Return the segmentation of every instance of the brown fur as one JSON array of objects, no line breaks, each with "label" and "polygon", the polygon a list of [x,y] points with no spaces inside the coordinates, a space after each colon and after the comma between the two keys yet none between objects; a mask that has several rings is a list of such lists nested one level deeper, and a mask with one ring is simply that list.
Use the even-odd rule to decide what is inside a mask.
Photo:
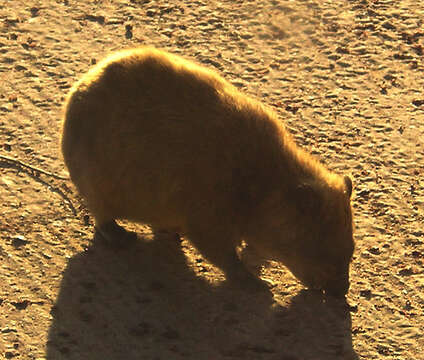
[{"label": "brown fur", "polygon": [[244,95],[214,72],[174,55],[152,48],[140,48],[115,53],[98,64],[73,86],[67,101],[62,143],[63,155],[71,177],[95,217],[97,229],[104,229],[117,218],[150,224],[153,228],[170,229],[185,233],[194,245],[213,263],[237,280],[251,278],[241,265],[234,249],[242,240],[269,259],[281,260],[306,285],[344,294],[348,287],[348,271],[353,249],[350,201],[351,184],[349,180],[330,172],[317,161],[296,146],[290,135],[272,111]]}]

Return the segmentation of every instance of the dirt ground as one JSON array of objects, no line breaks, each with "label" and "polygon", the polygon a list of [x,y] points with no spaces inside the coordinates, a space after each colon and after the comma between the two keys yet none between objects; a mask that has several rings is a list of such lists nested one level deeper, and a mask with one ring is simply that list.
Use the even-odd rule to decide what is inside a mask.
[{"label": "dirt ground", "polygon": [[[0,0],[0,359],[273,359],[277,360],[331,359],[424,359],[424,8],[424,4],[415,0],[252,0],[242,1],[56,0]],[[113,50],[149,44],[175,52],[214,68],[243,91],[274,108],[301,145],[319,157],[330,169],[351,175],[355,182],[354,201],[356,251],[351,267],[351,288],[346,302],[324,297],[304,289],[282,264],[272,263],[262,270],[262,277],[276,282],[271,296],[240,291],[227,285],[222,274],[201,258],[185,239],[179,244],[171,238],[154,239],[148,227],[131,224],[141,239],[131,249],[116,252],[93,240],[92,220],[80,204],[62,162],[59,146],[63,100],[71,84],[95,62]]]}]

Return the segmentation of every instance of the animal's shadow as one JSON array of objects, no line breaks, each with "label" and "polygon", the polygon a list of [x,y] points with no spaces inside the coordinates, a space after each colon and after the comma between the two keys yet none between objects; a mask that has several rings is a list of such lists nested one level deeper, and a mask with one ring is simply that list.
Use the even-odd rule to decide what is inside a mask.
[{"label": "animal's shadow", "polygon": [[228,359],[232,358],[255,359],[357,359],[352,347],[350,316],[346,308],[337,303],[325,302],[322,297],[303,291],[293,297],[287,306],[278,305],[269,294],[245,292],[229,285],[213,286],[198,276],[187,266],[185,257],[176,240],[160,239],[156,241],[139,241],[127,249],[116,251],[96,242],[86,251],[71,258],[64,274],[59,295],[52,311],[53,319],[49,332],[46,358],[50,360],[67,359],[113,360],[118,359]]}]

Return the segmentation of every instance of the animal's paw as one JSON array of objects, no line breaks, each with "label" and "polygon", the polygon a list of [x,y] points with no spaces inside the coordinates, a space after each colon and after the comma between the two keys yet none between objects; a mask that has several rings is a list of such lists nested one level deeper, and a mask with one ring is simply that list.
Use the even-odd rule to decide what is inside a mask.
[{"label": "animal's paw", "polygon": [[118,250],[127,248],[131,246],[137,239],[137,234],[126,230],[121,226],[117,224],[113,221],[96,228],[95,236],[95,240],[106,244],[110,247]]},{"label": "animal's paw", "polygon": [[263,280],[254,275],[246,270],[241,270],[234,273],[227,277],[230,282],[237,287],[241,289],[246,290],[250,292],[269,292],[271,287],[275,284],[268,280]]}]

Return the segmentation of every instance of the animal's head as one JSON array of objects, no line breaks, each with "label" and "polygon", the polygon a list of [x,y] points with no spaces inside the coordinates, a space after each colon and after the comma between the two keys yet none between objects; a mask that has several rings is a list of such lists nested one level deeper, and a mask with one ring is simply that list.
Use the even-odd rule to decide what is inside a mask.
[{"label": "animal's head", "polygon": [[350,201],[352,190],[352,182],[348,176],[335,178],[333,184],[313,183],[303,183],[298,185],[287,194],[285,199],[280,199],[280,204],[288,204],[281,207],[274,203],[274,209],[271,221],[264,225],[265,233],[261,236],[265,250],[268,256],[283,262],[296,277],[309,288],[320,289],[331,295],[342,296],[348,292],[349,286],[349,267],[354,249],[354,243],[352,229],[352,215]]}]

